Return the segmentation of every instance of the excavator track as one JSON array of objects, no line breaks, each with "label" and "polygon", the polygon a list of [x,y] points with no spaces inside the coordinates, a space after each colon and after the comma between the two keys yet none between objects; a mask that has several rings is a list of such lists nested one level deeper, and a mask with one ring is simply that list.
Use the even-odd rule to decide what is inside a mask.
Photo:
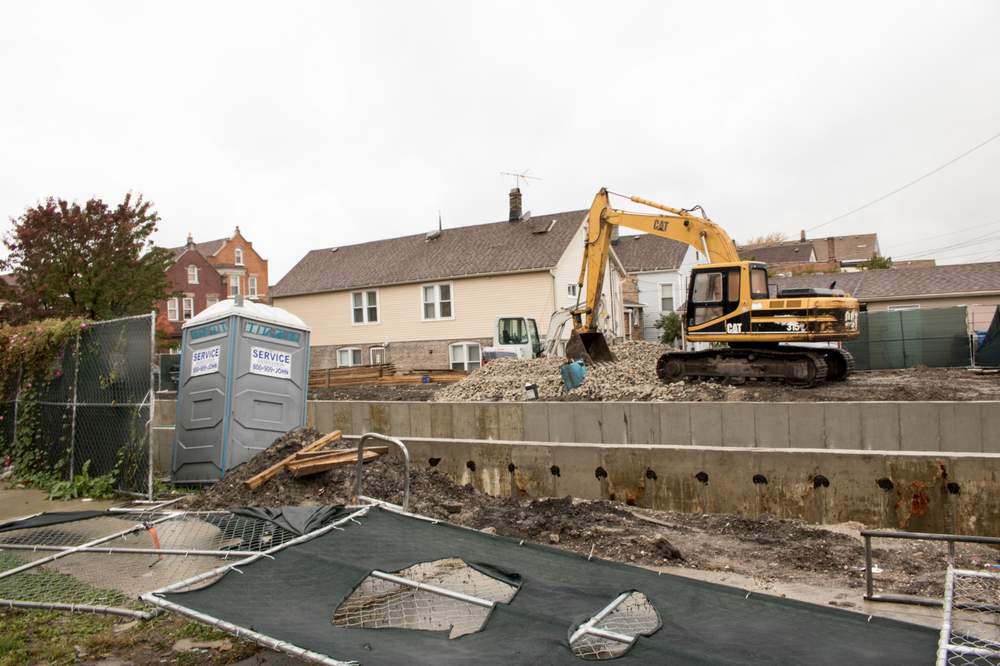
[{"label": "excavator track", "polygon": [[657,366],[657,373],[662,382],[670,383],[686,379],[766,380],[783,382],[795,386],[812,387],[827,381],[828,367],[825,349],[785,347],[778,349],[736,348],[724,348],[690,352],[669,352],[660,357]]}]

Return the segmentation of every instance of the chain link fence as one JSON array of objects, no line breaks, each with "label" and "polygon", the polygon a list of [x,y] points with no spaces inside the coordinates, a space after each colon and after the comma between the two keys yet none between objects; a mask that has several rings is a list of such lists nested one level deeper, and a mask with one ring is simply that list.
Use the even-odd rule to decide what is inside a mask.
[{"label": "chain link fence", "polygon": [[[155,314],[89,323],[69,340],[50,367],[38,376],[27,376],[24,371],[9,380],[0,395],[0,444],[10,448],[22,432],[31,432],[44,466],[69,480],[86,471],[91,477],[114,473],[117,490],[152,497],[151,432],[154,394],[152,380],[155,339]],[[34,388],[35,397],[29,410],[23,396],[25,391]]]},{"label": "chain link fence", "polygon": [[941,666],[1000,666],[1000,573],[949,568],[946,581],[944,612],[937,662]]}]

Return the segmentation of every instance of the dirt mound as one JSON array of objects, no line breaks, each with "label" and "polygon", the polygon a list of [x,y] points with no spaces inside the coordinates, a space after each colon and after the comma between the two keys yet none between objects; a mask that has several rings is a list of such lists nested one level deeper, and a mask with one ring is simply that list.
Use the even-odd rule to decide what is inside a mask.
[{"label": "dirt mound", "polygon": [[670,348],[664,345],[641,341],[626,341],[611,345],[616,361],[589,366],[582,386],[568,392],[562,383],[560,368],[566,361],[560,358],[518,359],[502,358],[491,362],[471,374],[465,379],[437,392],[434,396],[433,401],[520,401],[524,399],[524,384],[530,383],[538,384],[540,400],[617,401],[690,401],[725,400],[729,387],[719,384],[702,382],[663,384],[656,375],[656,364],[661,355]]}]

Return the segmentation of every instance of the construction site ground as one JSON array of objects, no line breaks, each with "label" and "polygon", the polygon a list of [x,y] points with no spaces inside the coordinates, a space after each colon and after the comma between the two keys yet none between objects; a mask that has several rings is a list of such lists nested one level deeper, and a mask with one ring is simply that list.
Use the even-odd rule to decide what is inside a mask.
[{"label": "construction site ground", "polygon": [[315,399],[339,400],[416,401],[524,401],[526,384],[537,384],[541,401],[735,401],[758,402],[857,401],[1000,400],[1000,372],[982,372],[964,368],[925,368],[856,372],[843,382],[828,382],[812,388],[800,388],[773,382],[746,381],[740,384],[717,381],[691,381],[663,384],[656,375],[656,361],[669,347],[649,342],[626,342],[611,346],[617,361],[589,367],[583,384],[573,391],[565,390],[559,370],[565,362],[563,358],[515,359],[498,359],[472,372],[464,380],[449,384],[369,385],[317,390],[310,394]]}]

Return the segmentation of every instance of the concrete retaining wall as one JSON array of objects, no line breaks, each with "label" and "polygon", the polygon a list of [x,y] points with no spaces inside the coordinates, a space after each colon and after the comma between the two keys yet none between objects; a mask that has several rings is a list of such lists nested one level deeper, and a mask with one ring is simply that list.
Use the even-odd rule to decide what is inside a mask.
[{"label": "concrete retaining wall", "polygon": [[696,446],[843,449],[879,451],[1000,452],[1000,402],[899,402],[755,403],[744,402],[620,403],[553,402],[515,403],[444,403],[408,402],[309,401],[308,422],[323,432],[338,428],[351,435],[371,431],[402,436],[462,439]]},{"label": "concrete retaining wall", "polygon": [[686,512],[723,512],[755,517],[765,513],[817,523],[861,522],[868,526],[935,532],[1000,535],[1000,454],[885,452],[731,447],[610,445],[414,438],[403,438],[409,449],[414,467],[435,468],[461,484],[470,483],[488,494],[529,498],[570,496],[588,499],[609,499],[648,508]]}]

